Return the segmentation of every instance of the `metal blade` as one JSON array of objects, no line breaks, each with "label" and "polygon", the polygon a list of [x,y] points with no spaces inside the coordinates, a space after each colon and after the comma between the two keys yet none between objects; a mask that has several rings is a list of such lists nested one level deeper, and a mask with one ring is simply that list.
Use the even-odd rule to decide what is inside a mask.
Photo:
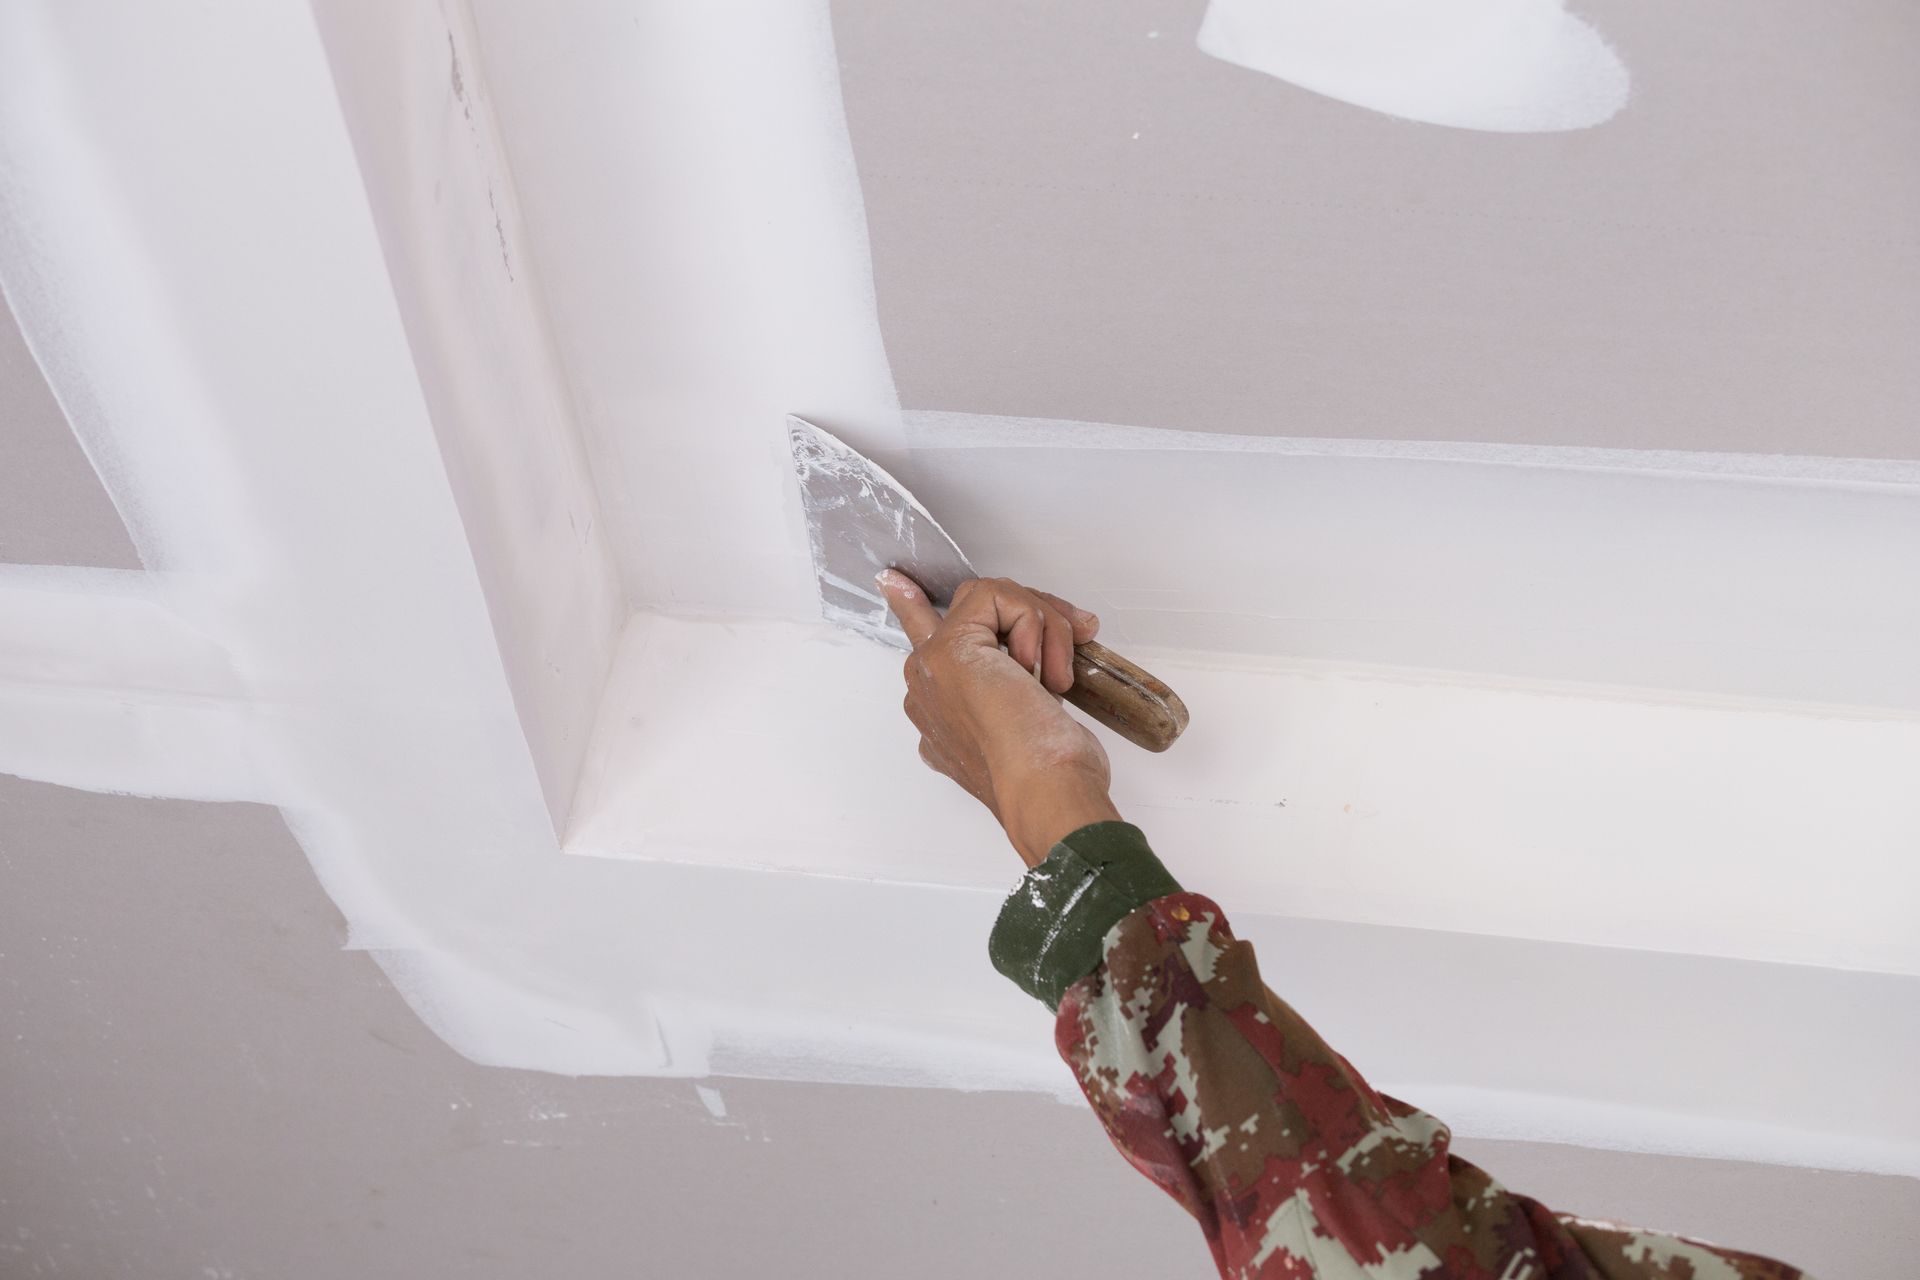
[{"label": "metal blade", "polygon": [[885,470],[821,428],[796,417],[788,417],[789,440],[800,484],[824,616],[832,622],[904,650],[908,644],[873,581],[886,568],[899,568],[924,586],[934,603],[945,606],[958,584],[977,575],[965,556],[927,510]]}]

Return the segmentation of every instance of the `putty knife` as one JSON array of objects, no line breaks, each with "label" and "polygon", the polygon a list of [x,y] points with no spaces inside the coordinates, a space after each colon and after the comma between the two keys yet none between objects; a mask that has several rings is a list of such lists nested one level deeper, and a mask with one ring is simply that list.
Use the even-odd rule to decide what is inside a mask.
[{"label": "putty knife", "polygon": [[[934,604],[944,608],[960,583],[979,576],[961,550],[925,508],[885,470],[825,430],[794,416],[788,418],[789,441],[800,482],[824,616],[830,621],[903,650],[909,645],[873,580],[883,570],[896,567],[920,583]],[[1166,750],[1187,726],[1189,715],[1182,701],[1164,682],[1095,641],[1075,646],[1072,686],[1064,699],[1127,739],[1153,752]]]}]

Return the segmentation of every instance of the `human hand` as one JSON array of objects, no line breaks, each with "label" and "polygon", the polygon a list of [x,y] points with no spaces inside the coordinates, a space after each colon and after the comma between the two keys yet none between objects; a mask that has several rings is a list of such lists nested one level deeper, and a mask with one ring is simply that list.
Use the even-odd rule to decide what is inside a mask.
[{"label": "human hand", "polygon": [[905,665],[905,713],[922,734],[920,753],[926,764],[953,779],[990,809],[1029,867],[1043,862],[1053,844],[1082,825],[1119,818],[1108,795],[1110,778],[1107,754],[1088,729],[1069,715],[1057,697],[1072,686],[1073,647],[1095,637],[1098,619],[1059,598],[1006,579],[973,579],[959,586],[943,619],[918,585],[901,571],[889,568],[876,581],[914,648]]}]

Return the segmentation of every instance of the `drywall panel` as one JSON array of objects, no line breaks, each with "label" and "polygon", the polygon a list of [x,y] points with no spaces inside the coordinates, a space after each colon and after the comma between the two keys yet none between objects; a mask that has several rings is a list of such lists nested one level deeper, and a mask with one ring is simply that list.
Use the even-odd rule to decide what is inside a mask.
[{"label": "drywall panel", "polygon": [[124,527],[25,342],[10,308],[0,293],[0,562],[73,565],[133,569],[141,565]]},{"label": "drywall panel", "polygon": [[1573,11],[1600,31],[1632,74],[1631,99],[1607,122],[1571,133],[1488,133],[1396,119],[1209,56],[1196,47],[1204,0],[1082,0],[1038,6],[1003,0],[912,6],[843,1],[833,7],[846,107],[868,211],[881,322],[906,407],[1238,433],[1920,458],[1920,171],[1910,161],[1920,150],[1920,9],[1897,0],[1826,4],[1590,0]]},{"label": "drywall panel", "polygon": [[565,382],[549,338],[546,313],[465,5],[321,0],[315,9],[439,446],[487,600],[513,696],[556,828],[564,825],[613,644],[628,609]]}]

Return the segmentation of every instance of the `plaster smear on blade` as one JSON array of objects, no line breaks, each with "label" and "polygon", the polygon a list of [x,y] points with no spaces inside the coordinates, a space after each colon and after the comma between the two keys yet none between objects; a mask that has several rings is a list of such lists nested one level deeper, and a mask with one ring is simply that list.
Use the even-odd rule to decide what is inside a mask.
[{"label": "plaster smear on blade", "polygon": [[1203,53],[1267,74],[1325,96],[1409,120],[1490,132],[1556,132],[1586,128],[1608,121],[1627,103],[1630,75],[1615,52],[1590,24],[1565,12],[1564,0],[1210,0],[1196,42]]},{"label": "plaster smear on blade", "polygon": [[[896,648],[907,648],[906,639],[871,580],[881,571],[896,567],[916,576],[935,604],[944,604],[960,581],[975,574],[963,553],[931,513],[885,469],[805,419],[789,416],[788,433],[803,500],[813,565],[821,587],[821,611],[826,620]],[[877,527],[872,514],[878,511],[885,521]]]}]

